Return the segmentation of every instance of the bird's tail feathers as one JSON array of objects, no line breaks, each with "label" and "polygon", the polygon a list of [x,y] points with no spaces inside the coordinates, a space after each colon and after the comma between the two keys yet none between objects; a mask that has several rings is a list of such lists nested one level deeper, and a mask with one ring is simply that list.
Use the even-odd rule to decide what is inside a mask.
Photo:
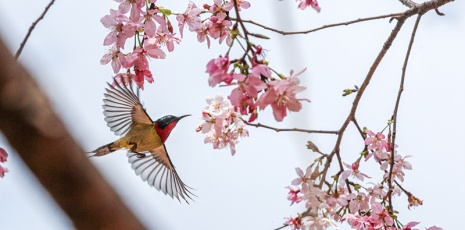
[{"label": "bird's tail feathers", "polygon": [[113,142],[106,145],[102,146],[98,148],[93,151],[89,152],[86,153],[86,156],[90,158],[91,157],[97,157],[105,155],[117,150],[118,149],[113,146],[114,142]]}]

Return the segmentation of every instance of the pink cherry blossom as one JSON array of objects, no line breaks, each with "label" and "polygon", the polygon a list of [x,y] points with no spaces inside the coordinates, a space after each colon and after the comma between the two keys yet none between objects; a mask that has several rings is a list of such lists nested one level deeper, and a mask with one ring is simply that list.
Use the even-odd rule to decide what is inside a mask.
[{"label": "pink cherry blossom", "polygon": [[101,58],[100,63],[103,65],[108,64],[111,60],[111,65],[113,69],[114,73],[118,73],[121,68],[121,66],[125,66],[126,65],[125,61],[125,57],[116,46],[112,46],[108,52]]},{"label": "pink cherry blossom", "polygon": [[223,6],[223,0],[214,0],[214,3],[211,7],[210,5],[209,11],[214,14],[220,12],[230,11],[230,10],[235,6],[230,4],[226,5]]},{"label": "pink cherry blossom", "polygon": [[147,10],[147,11],[144,16],[145,21],[144,22],[144,31],[146,35],[150,38],[150,37],[154,37],[157,30],[157,22],[162,28],[166,28],[166,23],[165,19],[161,16],[156,13],[160,13],[160,11],[158,10]]},{"label": "pink cherry blossom", "polygon": [[411,228],[414,227],[420,223],[421,222],[412,222],[414,221],[410,222],[407,224],[403,226],[402,230],[420,230],[416,228]]},{"label": "pink cherry blossom", "polygon": [[117,10],[110,10],[110,15],[107,15],[101,18],[101,23],[107,28],[112,31],[105,37],[104,41],[104,45],[111,45],[115,43],[120,48],[124,48],[125,43],[127,38],[134,36],[136,28],[132,23],[128,23],[129,19],[123,14]]},{"label": "pink cherry blossom", "polygon": [[205,24],[201,24],[203,25],[198,29],[196,30],[197,36],[198,41],[201,43],[205,41],[206,39],[207,43],[207,47],[210,48],[210,40],[208,34],[208,28]]},{"label": "pink cherry blossom", "polygon": [[306,174],[304,174],[303,170],[299,168],[295,168],[296,173],[298,177],[298,178],[295,179],[290,183],[295,186],[299,186],[304,183],[309,179],[309,176],[306,176],[311,174],[311,167],[307,168]]},{"label": "pink cherry blossom", "polygon": [[295,204],[293,203],[298,203],[302,201],[302,199],[303,195],[300,193],[300,189],[298,187],[292,186],[285,187],[289,189],[289,191],[287,199],[291,201],[291,205]]},{"label": "pink cherry blossom", "polygon": [[242,115],[246,115],[253,112],[255,109],[255,104],[254,99],[258,97],[258,92],[266,88],[266,84],[258,78],[251,75],[247,76],[243,74],[233,74],[232,77],[233,79],[237,80],[238,87],[232,90],[231,94],[229,98],[232,104]]},{"label": "pink cherry blossom", "polygon": [[7,161],[8,154],[4,149],[0,147],[0,162],[2,162],[2,163]]},{"label": "pink cherry blossom", "polygon": [[[382,184],[377,184],[372,187],[368,187],[367,189],[368,195],[370,199],[370,202],[375,202],[376,198],[377,199],[383,200],[387,193],[387,192],[383,186]],[[368,184],[372,184],[374,183],[370,183]]]},{"label": "pink cherry blossom", "polygon": [[308,227],[304,229],[318,230],[322,230],[326,229],[330,227],[336,227],[336,226],[330,219],[322,217],[314,216],[306,216],[302,218],[302,224],[306,227]]},{"label": "pink cherry blossom", "polygon": [[297,230],[302,229],[303,225],[300,216],[299,216],[295,218],[290,217],[285,219],[284,225],[290,226],[291,230]]},{"label": "pink cherry blossom", "polygon": [[339,180],[339,184],[340,186],[344,186],[345,184],[345,180],[350,176],[356,177],[357,178],[362,181],[364,181],[364,178],[372,178],[367,175],[359,171],[359,164],[355,162],[351,165],[347,164],[348,163],[343,163],[344,165],[348,170],[344,170],[341,174]]},{"label": "pink cherry blossom", "polygon": [[231,1],[230,1],[225,4],[225,8],[229,9],[230,8],[232,9],[234,6],[234,2],[236,2],[238,6],[238,10],[241,11],[241,9],[248,9],[250,7],[250,3],[248,1],[240,0],[233,0]]},{"label": "pink cherry blossom", "polygon": [[118,8],[121,13],[125,14],[130,11],[130,16],[131,20],[135,22],[139,21],[141,13],[142,13],[141,8],[145,6],[146,1],[142,0],[115,0],[115,1],[120,3],[119,7]]},{"label": "pink cherry blossom", "polygon": [[332,193],[330,194],[326,194],[325,198],[327,206],[333,208],[337,208],[337,204],[340,207],[346,206],[349,202],[351,200],[355,198],[356,197],[355,194],[347,194],[347,193],[343,187],[339,187],[336,191],[332,191]]},{"label": "pink cherry blossom", "polygon": [[3,178],[6,172],[7,173],[9,170],[8,169],[0,165],[0,178]]},{"label": "pink cherry blossom", "polygon": [[147,39],[144,47],[145,49],[146,54],[152,58],[159,59],[165,59],[166,55],[159,45],[159,40],[156,38],[149,38],[151,39]]},{"label": "pink cherry blossom", "polygon": [[160,26],[158,29],[157,34],[156,32],[155,37],[158,43],[159,44],[164,45],[162,44],[166,45],[167,48],[169,52],[172,52],[174,49],[174,45],[175,43],[179,44],[181,40],[178,38],[174,36],[176,35],[168,31],[169,30],[165,27]]},{"label": "pink cherry blossom", "polygon": [[[0,162],[3,163],[7,161],[8,154],[4,149],[0,147]],[[6,167],[5,169],[1,164],[0,167],[0,178],[3,178],[5,174],[5,173],[9,171]]]},{"label": "pink cherry blossom", "polygon": [[164,58],[164,53],[159,49],[157,44],[150,44],[150,41],[146,41],[149,43],[145,47],[148,49],[145,49],[138,47],[131,52],[126,58],[126,64],[127,64],[126,68],[134,67],[135,77],[132,78],[138,85],[143,90],[144,80],[147,80],[147,82],[152,83],[153,81],[152,74],[149,68],[148,61],[146,55],[155,58]]},{"label": "pink cherry blossom", "polygon": [[317,0],[296,0],[299,4],[298,3],[298,8],[304,10],[308,7],[306,6],[311,6],[312,8],[318,12],[320,12],[321,8],[319,6]]},{"label": "pink cherry blossom", "polygon": [[203,143],[211,143],[214,149],[220,149],[229,147],[232,155],[236,153],[235,145],[239,142],[239,138],[247,137],[249,134],[244,123],[241,119],[241,115],[234,111],[234,107],[227,100],[223,100],[222,96],[219,95],[214,98],[207,98],[207,102],[208,106],[202,110],[202,118],[205,122],[197,128],[197,132],[201,131],[206,135]]},{"label": "pink cherry blossom", "polygon": [[426,229],[427,230],[444,230],[442,228],[435,226],[433,226]]},{"label": "pink cherry blossom", "polygon": [[296,94],[301,92],[307,88],[298,85],[301,81],[296,77],[303,73],[304,70],[293,76],[293,71],[291,71],[290,77],[283,79],[279,81],[271,81],[267,82],[268,86],[266,92],[261,95],[256,104],[262,111],[266,106],[271,105],[275,119],[278,121],[282,121],[287,114],[287,110],[295,112],[299,111],[302,107],[301,101],[306,101],[311,102],[307,99],[297,99]]},{"label": "pink cherry blossom", "polygon": [[231,81],[227,79],[232,79],[232,76],[229,74],[227,72],[230,64],[228,56],[223,57],[221,55],[219,58],[213,59],[207,63],[207,72],[209,73],[209,77],[208,81],[209,85],[213,87],[214,86],[224,81]]},{"label": "pink cherry blossom", "polygon": [[388,144],[386,138],[385,140],[385,135],[379,132],[375,134],[374,132],[370,130],[366,130],[365,133],[368,135],[366,139],[365,140],[365,145],[367,145],[368,150],[379,151],[384,151],[388,149]]},{"label": "pink cherry blossom", "polygon": [[181,35],[182,38],[183,36],[183,30],[186,23],[189,27],[189,31],[193,32],[198,30],[202,28],[202,24],[199,15],[202,11],[201,9],[196,6],[193,2],[190,2],[186,10],[183,14],[179,14],[176,18],[178,22],[179,31]]},{"label": "pink cherry blossom", "polygon": [[357,194],[351,201],[350,199],[349,205],[350,213],[354,214],[358,212],[359,211],[366,211],[370,208],[369,205],[369,198],[365,193],[360,191]]},{"label": "pink cherry blossom", "polygon": [[257,64],[259,65],[255,65],[251,70],[251,71],[250,75],[255,77],[259,79],[263,76],[269,79],[271,79],[271,72],[268,66],[261,64]]},{"label": "pink cherry blossom", "polygon": [[[220,12],[215,16],[211,16],[210,18],[210,22],[206,24],[208,27],[208,34],[214,39],[219,39],[219,43],[221,44],[225,38],[230,38],[231,33],[230,35],[229,27],[233,26],[231,21],[226,19],[226,14],[222,12]],[[228,44],[231,44],[229,43],[233,40],[229,40]]]},{"label": "pink cherry blossom", "polygon": [[385,208],[384,206],[377,202],[372,202],[371,204],[372,210],[371,217],[370,215],[369,221],[373,224],[377,226],[392,226],[394,222],[393,219]]},{"label": "pink cherry blossom", "polygon": [[372,224],[368,221],[368,216],[362,216],[351,214],[345,214],[342,218],[343,222],[345,219],[353,229],[354,228],[358,230],[365,230],[369,228],[366,228]]}]

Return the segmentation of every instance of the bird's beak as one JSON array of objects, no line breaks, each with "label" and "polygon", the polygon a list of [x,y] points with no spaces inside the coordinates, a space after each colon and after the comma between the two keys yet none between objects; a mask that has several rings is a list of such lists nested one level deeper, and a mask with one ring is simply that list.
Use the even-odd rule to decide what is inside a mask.
[{"label": "bird's beak", "polygon": [[185,117],[190,116],[192,115],[188,114],[186,115],[185,115],[177,117],[176,121],[177,120],[178,121]]}]

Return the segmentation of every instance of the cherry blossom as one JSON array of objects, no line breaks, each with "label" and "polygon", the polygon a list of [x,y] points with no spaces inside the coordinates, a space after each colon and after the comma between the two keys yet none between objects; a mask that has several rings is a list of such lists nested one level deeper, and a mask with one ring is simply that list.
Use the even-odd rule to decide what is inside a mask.
[{"label": "cherry blossom", "polygon": [[[8,154],[4,149],[0,147],[0,163],[3,163],[7,161]],[[1,165],[0,166],[0,178],[3,178],[6,172],[10,171],[9,170]]]},{"label": "cherry blossom", "polygon": [[411,228],[414,227],[420,223],[421,222],[412,222],[414,221],[410,222],[407,224],[403,226],[402,230],[420,230],[416,228]]},{"label": "cherry blossom", "polygon": [[231,8],[231,10],[234,6],[234,1],[238,6],[238,10],[240,11],[242,9],[248,9],[250,7],[250,3],[248,1],[240,0],[233,0],[229,2],[228,1],[225,5],[226,10],[227,9]]},{"label": "cherry blossom", "polygon": [[101,58],[100,62],[102,65],[106,65],[107,64],[111,61],[111,65],[113,69],[114,73],[118,73],[121,68],[121,66],[125,66],[126,64],[125,57],[123,53],[116,47],[118,46],[112,46],[108,52]]},{"label": "cherry blossom", "polygon": [[371,217],[370,215],[369,221],[376,226],[392,226],[394,222],[392,217],[391,217],[386,209],[380,203],[376,202],[372,202],[371,204],[372,210]]},{"label": "cherry blossom", "polygon": [[270,79],[271,79],[271,72],[268,66],[261,64],[256,64],[251,70],[251,71],[250,75],[260,79],[262,76],[267,78]]},{"label": "cherry blossom", "polygon": [[126,16],[119,11],[114,9],[110,10],[110,15],[105,16],[100,20],[103,25],[112,31],[105,37],[103,45],[110,45],[116,43],[118,48],[124,48],[125,43],[127,38],[133,37],[136,29],[134,25],[130,23],[126,23],[130,20]]},{"label": "cherry blossom", "polygon": [[367,145],[368,150],[379,151],[384,151],[388,149],[388,144],[386,140],[385,139],[385,135],[379,132],[375,134],[374,132],[370,130],[366,130],[365,133],[368,135],[366,139],[365,140],[365,145]]},{"label": "cherry blossom", "polygon": [[210,18],[210,22],[205,23],[208,27],[208,35],[209,35],[214,39],[219,39],[219,43],[221,44],[222,43],[224,39],[228,38],[227,44],[230,45],[232,41],[230,38],[230,33],[229,29],[232,25],[231,21],[226,19],[227,15],[225,13],[221,12],[215,16],[211,16]]},{"label": "cherry blossom", "polygon": [[302,201],[302,199],[303,195],[300,193],[300,189],[295,186],[287,186],[286,188],[290,189],[289,190],[288,196],[288,200],[292,201],[291,202],[291,205],[295,203],[298,203]]},{"label": "cherry blossom", "polygon": [[295,230],[302,229],[303,225],[302,221],[300,216],[299,216],[295,218],[290,217],[285,219],[284,225],[290,226],[291,230]]},{"label": "cherry blossom", "polygon": [[346,168],[348,168],[348,170],[344,170],[341,174],[340,178],[339,179],[339,185],[344,187],[345,181],[349,176],[351,176],[355,177],[362,181],[364,181],[364,178],[372,178],[367,175],[359,171],[359,164],[356,162],[351,165],[347,164],[348,163],[343,163]]},{"label": "cherry blossom", "polygon": [[207,107],[203,109],[201,118],[205,121],[195,130],[198,132],[202,131],[206,136],[203,143],[211,143],[214,149],[220,149],[229,147],[233,156],[236,152],[235,145],[239,142],[239,138],[245,137],[249,135],[244,123],[241,119],[241,115],[234,111],[234,107],[228,101],[224,101],[222,96],[219,95],[214,98],[207,98]]},{"label": "cherry blossom", "polygon": [[139,21],[141,13],[142,13],[141,8],[145,6],[146,1],[144,0],[114,0],[117,2],[121,3],[118,8],[121,13],[125,14],[130,11],[130,16],[131,20],[135,22]]},{"label": "cherry blossom", "polygon": [[203,25],[198,29],[196,30],[197,36],[198,41],[201,43],[205,41],[206,39],[207,43],[207,47],[210,48],[210,40],[208,36],[208,28],[205,24],[201,24]]},{"label": "cherry blossom", "polygon": [[444,230],[442,228],[435,226],[433,226],[426,229],[427,230]]},{"label": "cherry blossom", "polygon": [[221,56],[218,58],[210,60],[207,65],[207,71],[205,72],[208,72],[210,77],[209,77],[208,81],[209,85],[213,87],[214,86],[220,83],[226,81],[231,81],[227,79],[229,79],[233,80],[231,75],[227,73],[230,64],[228,56],[223,57]]},{"label": "cherry blossom", "polygon": [[309,175],[311,174],[311,167],[307,168],[306,174],[304,174],[303,170],[299,168],[295,168],[296,173],[298,176],[299,177],[293,180],[292,180],[291,184],[295,186],[298,186],[304,183],[309,179]]},{"label": "cherry blossom", "polygon": [[307,99],[297,99],[296,94],[303,91],[307,88],[299,85],[300,81],[297,77],[305,71],[305,69],[293,76],[293,71],[291,71],[290,77],[284,79],[279,81],[271,81],[267,82],[268,86],[266,92],[261,95],[256,104],[262,111],[266,106],[271,105],[275,119],[278,121],[282,121],[287,114],[287,110],[295,112],[299,111],[302,107],[301,101],[306,101],[311,102]]},{"label": "cherry blossom", "polygon": [[217,13],[219,13],[229,11],[235,6],[230,4],[224,5],[223,4],[223,0],[214,0],[214,4],[209,7],[209,11],[214,14]]},{"label": "cherry blossom", "polygon": [[199,14],[203,11],[194,4],[196,3],[190,2],[186,10],[183,14],[179,14],[176,18],[178,22],[179,31],[181,35],[182,38],[183,36],[183,30],[186,23],[189,27],[189,31],[193,32],[198,30],[202,28],[202,24],[199,15]]},{"label": "cherry blossom", "polygon": [[334,227],[336,226],[331,220],[327,218],[310,216],[306,216],[302,218],[302,224],[306,227],[308,227],[305,229],[316,230],[322,230],[326,229],[330,227]]},{"label": "cherry blossom", "polygon": [[320,12],[321,9],[318,4],[317,0],[296,0],[298,3],[298,8],[304,10],[309,6],[311,6],[315,11]]},{"label": "cherry blossom", "polygon": [[357,193],[357,195],[351,201],[350,199],[349,205],[350,213],[354,214],[358,212],[359,211],[366,211],[370,208],[369,203],[369,197],[363,192],[361,191]]},{"label": "cherry blossom", "polygon": [[154,37],[157,30],[157,26],[156,23],[160,24],[160,27],[165,28],[166,28],[166,23],[165,19],[161,16],[156,13],[160,13],[160,11],[158,10],[147,10],[147,12],[145,12],[144,19],[145,17],[144,26],[144,30],[145,34],[149,37]]},{"label": "cherry blossom", "polygon": [[235,107],[235,109],[239,111],[242,115],[246,115],[253,112],[255,108],[254,98],[258,98],[258,92],[266,88],[266,84],[258,78],[251,75],[247,76],[243,74],[234,74],[232,78],[237,80],[238,87],[232,90],[231,94],[229,98],[231,102]]}]

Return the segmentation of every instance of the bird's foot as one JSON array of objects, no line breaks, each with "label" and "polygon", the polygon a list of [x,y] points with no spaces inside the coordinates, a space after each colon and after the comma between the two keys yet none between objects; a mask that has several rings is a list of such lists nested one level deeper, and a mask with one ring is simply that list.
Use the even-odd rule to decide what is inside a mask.
[{"label": "bird's foot", "polygon": [[143,158],[147,155],[140,153],[135,153],[135,156],[140,159],[141,158]]}]

